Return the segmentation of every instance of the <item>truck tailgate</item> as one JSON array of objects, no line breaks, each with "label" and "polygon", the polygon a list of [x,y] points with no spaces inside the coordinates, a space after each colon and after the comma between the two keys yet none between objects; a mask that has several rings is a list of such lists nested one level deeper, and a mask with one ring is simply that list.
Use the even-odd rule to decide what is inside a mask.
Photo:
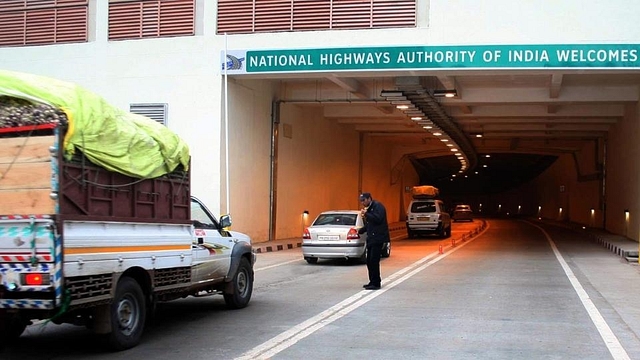
[{"label": "truck tailgate", "polygon": [[55,235],[53,220],[45,216],[37,217],[3,216],[0,221],[0,308],[52,309],[60,302],[61,292],[61,248],[58,240]]}]

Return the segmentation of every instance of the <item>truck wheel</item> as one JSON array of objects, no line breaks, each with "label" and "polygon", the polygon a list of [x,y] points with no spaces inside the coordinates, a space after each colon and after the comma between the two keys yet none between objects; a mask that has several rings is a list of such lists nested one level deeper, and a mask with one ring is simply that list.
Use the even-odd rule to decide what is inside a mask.
[{"label": "truck wheel", "polygon": [[117,351],[131,348],[137,345],[140,341],[142,333],[144,328],[146,316],[146,306],[143,292],[139,284],[133,279],[129,277],[122,277],[118,283],[114,300],[110,307],[111,326],[112,330],[109,336],[109,343],[112,348]]},{"label": "truck wheel", "polygon": [[246,258],[242,258],[239,265],[238,270],[232,281],[232,293],[224,293],[224,299],[227,306],[232,309],[239,309],[247,306],[251,298],[253,286],[253,274],[251,266],[249,262]]}]

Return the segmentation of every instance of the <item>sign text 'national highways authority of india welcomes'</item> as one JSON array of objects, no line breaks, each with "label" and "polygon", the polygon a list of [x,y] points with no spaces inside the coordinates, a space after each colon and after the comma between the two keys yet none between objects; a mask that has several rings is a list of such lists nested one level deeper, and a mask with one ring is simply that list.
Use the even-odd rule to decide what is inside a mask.
[{"label": "sign text 'national highways authority of india welcomes'", "polygon": [[445,69],[532,68],[640,68],[640,44],[570,44],[566,45],[493,45],[471,46],[428,46],[340,48],[246,51],[245,66],[246,73],[270,72],[299,72],[322,71],[357,70]]}]

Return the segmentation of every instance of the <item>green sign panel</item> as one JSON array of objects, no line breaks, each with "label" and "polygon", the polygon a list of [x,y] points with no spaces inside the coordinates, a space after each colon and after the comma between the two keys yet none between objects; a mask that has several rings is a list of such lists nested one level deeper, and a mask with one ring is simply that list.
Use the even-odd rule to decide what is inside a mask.
[{"label": "green sign panel", "polygon": [[570,44],[566,45],[489,45],[467,46],[413,46],[391,47],[358,47],[284,50],[265,50],[247,51],[240,54],[236,51],[227,55],[229,71],[233,73],[315,72],[320,71],[387,70],[454,69],[513,69],[568,68],[640,68],[640,44]]}]

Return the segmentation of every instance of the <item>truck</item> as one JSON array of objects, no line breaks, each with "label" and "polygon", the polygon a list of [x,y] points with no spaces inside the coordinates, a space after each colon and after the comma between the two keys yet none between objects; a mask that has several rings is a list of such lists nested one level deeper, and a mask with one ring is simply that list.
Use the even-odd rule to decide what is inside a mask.
[{"label": "truck", "polygon": [[[33,321],[83,325],[105,339],[108,346],[117,351],[134,347],[140,342],[145,324],[158,303],[191,296],[222,295],[227,306],[233,310],[248,306],[253,291],[255,255],[249,236],[229,229],[232,220],[228,214],[217,219],[201,200],[191,195],[191,165],[187,145],[166,127],[150,119],[127,113],[110,106],[100,97],[73,84],[39,76],[0,70],[0,345],[6,345],[19,336]],[[115,160],[101,155],[111,152],[119,153]],[[148,162],[157,158],[157,165]]]}]

